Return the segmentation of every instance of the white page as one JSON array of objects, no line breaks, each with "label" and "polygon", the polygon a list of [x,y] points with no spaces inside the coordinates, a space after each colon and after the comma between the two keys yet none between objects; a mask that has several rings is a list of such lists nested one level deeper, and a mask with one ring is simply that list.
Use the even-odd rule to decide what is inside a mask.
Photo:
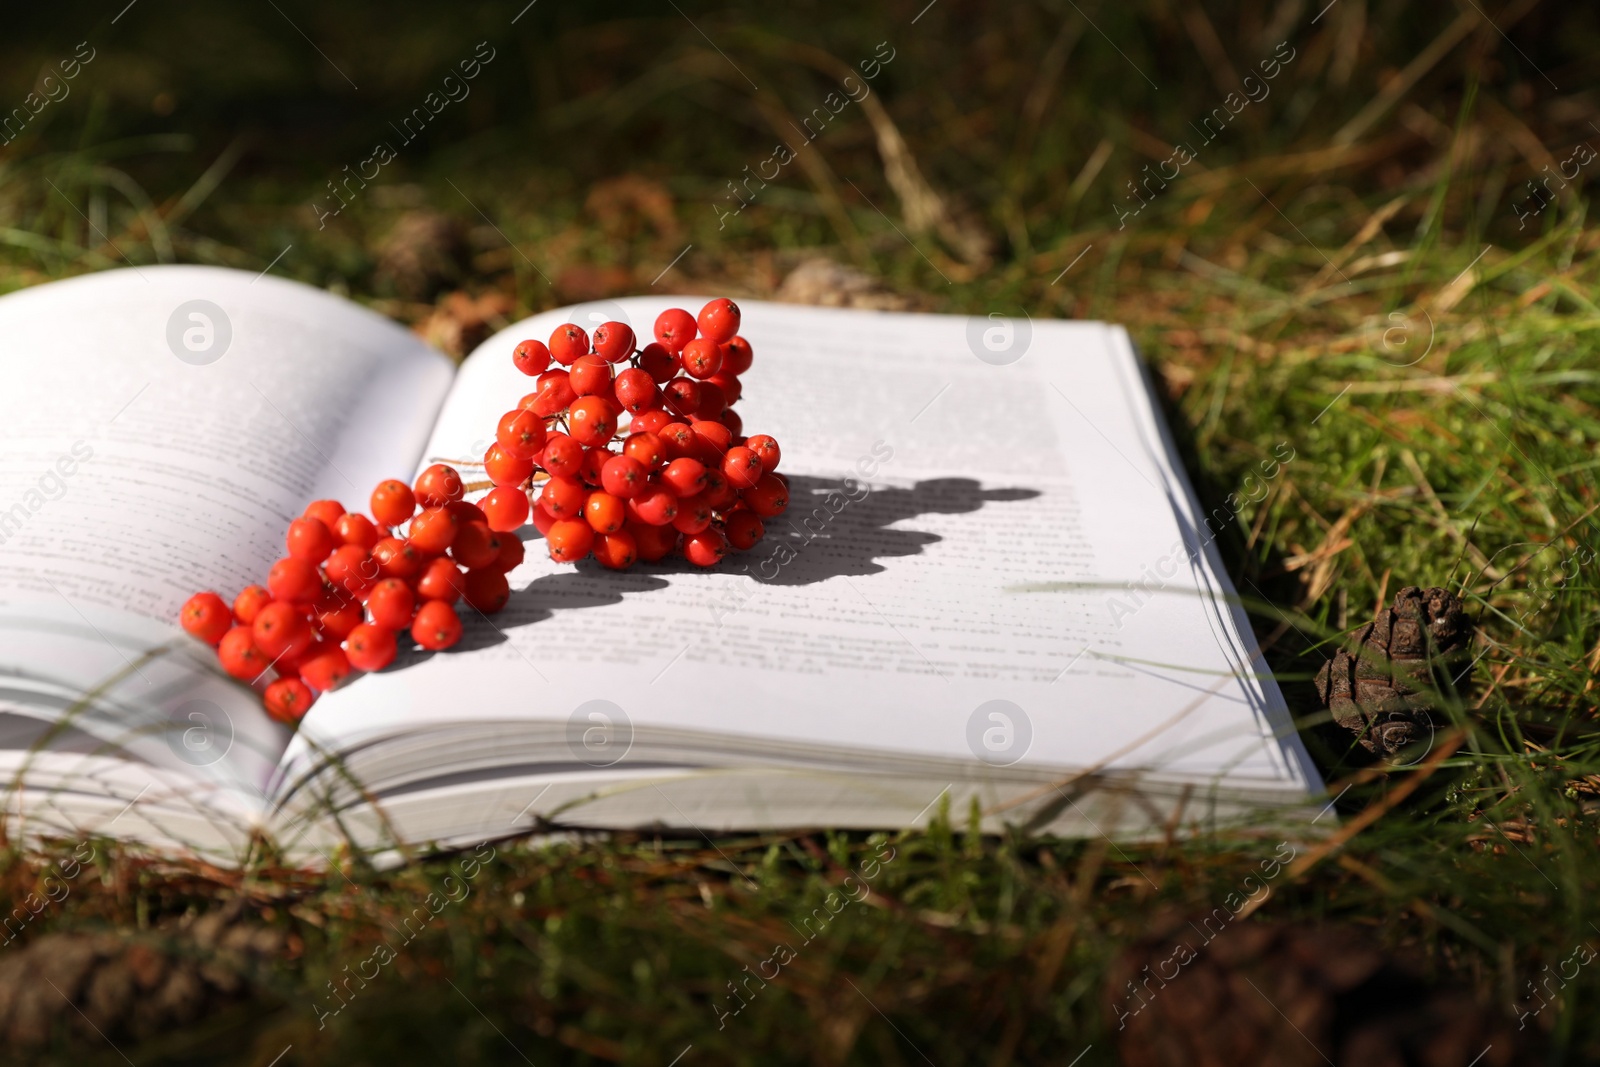
[{"label": "white page", "polygon": [[[1288,790],[1317,784],[1273,681],[1233,675],[1255,650],[1242,614],[1214,598],[1231,592],[1210,553],[1187,558],[1148,606],[1119,619],[1104,589],[1024,591],[1041,583],[1127,583],[1170,555],[1194,521],[1186,484],[1168,456],[1124,332],[1099,324],[1034,321],[1025,354],[1007,366],[977,358],[987,320],[815,309],[750,302],[741,305],[755,357],[739,407],[747,433],[773,433],[783,446],[782,471],[794,477],[794,504],[758,547],[705,573],[678,560],[620,574],[553,564],[533,539],[506,612],[470,622],[461,648],[365,679],[313,708],[302,729],[335,749],[445,719],[486,718],[563,723],[585,701],[606,699],[624,710],[641,740],[654,728],[690,729],[762,744],[809,743],[972,762],[989,701],[1010,701],[1032,730],[1019,768],[1075,768],[1102,762]],[[545,338],[569,313],[554,312],[518,324],[488,340],[464,365],[427,449],[429,457],[481,455],[497,420],[532,383],[513,368],[509,352],[523,337]],[[625,314],[644,338],[661,308],[701,301],[633,298],[601,306],[604,315]],[[808,533],[802,523],[831,486],[860,497]],[[768,563],[783,543],[797,553],[785,566]],[[846,481],[867,475],[870,493]],[[298,738],[285,763],[305,753]]]},{"label": "white page", "polygon": [[[79,724],[110,744],[129,745],[140,757],[259,788],[266,780],[289,735],[262,714],[255,694],[219,673],[212,654],[181,633],[176,612],[192,593],[209,587],[229,599],[245,585],[262,582],[272,561],[282,555],[286,524],[312,499],[331,496],[363,510],[371,488],[380,478],[409,475],[454,373],[447,359],[383,317],[308,286],[250,273],[205,267],[144,267],[92,275],[21,291],[0,299],[0,350],[6,385],[0,392],[0,684],[0,711],[47,721],[85,691],[121,674]],[[167,718],[179,723],[177,735],[156,736]],[[149,650],[169,645],[173,650],[147,660]]]}]

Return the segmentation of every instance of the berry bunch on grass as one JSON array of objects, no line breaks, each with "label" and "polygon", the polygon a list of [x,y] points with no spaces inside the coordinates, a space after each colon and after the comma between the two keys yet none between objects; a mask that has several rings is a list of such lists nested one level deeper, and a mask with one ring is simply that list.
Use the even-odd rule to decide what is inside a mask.
[{"label": "berry bunch on grass", "polygon": [[[377,485],[370,498],[371,519],[329,500],[313,502],[287,529],[286,556],[271,567],[265,585],[248,586],[229,605],[214,592],[199,592],[182,607],[181,624],[190,634],[216,647],[221,665],[230,676],[260,687],[268,714],[286,723],[301,719],[319,694],[335,687],[354,671],[378,671],[392,663],[405,636],[425,650],[446,650],[461,638],[458,600],[487,615],[503,609],[510,594],[506,574],[522,561],[525,548],[514,532],[531,520],[545,538],[552,560],[574,564],[592,554],[601,565],[618,570],[678,553],[694,565],[712,567],[732,549],[748,550],[764,536],[764,520],[783,513],[788,503],[787,481],[775,472],[781,449],[770,435],[744,436],[734,405],[741,395],[740,375],[751,366],[751,347],[738,333],[741,312],[731,300],[709,302],[697,317],[673,308],[656,319],[653,342],[638,350],[630,326],[608,321],[590,335],[573,324],[559,326],[548,343],[523,341],[512,355],[517,368],[537,379],[536,389],[502,417],[481,464],[487,480],[467,484],[455,468],[439,462],[425,469],[412,487],[392,478]],[[464,495],[484,488],[490,491],[474,504]]]}]

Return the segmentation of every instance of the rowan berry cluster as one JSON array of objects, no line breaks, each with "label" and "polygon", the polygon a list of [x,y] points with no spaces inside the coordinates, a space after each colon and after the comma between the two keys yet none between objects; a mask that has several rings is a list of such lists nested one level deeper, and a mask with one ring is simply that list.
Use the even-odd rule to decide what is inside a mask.
[{"label": "rowan berry cluster", "polygon": [[[312,503],[287,529],[284,557],[271,566],[265,585],[250,585],[229,604],[214,592],[196,593],[180,610],[184,630],[215,647],[224,671],[261,689],[268,714],[284,722],[298,721],[317,698],[356,671],[380,671],[396,658],[403,633],[424,650],[445,650],[462,636],[458,600],[487,615],[503,609],[510,595],[506,574],[524,560],[524,545],[514,532],[532,519],[556,562],[576,562],[591,555],[609,569],[662,559],[675,551],[699,567],[716,565],[730,549],[749,550],[764,536],[764,522],[788,507],[787,481],[776,473],[780,448],[771,436],[741,437],[739,376],[751,366],[751,346],[737,334],[741,315],[734,302],[719,298],[694,317],[679,308],[665,312],[655,321],[655,341],[638,350],[630,326],[608,321],[590,335],[571,323],[557,328],[548,344],[524,340],[512,355],[517,368],[538,379],[536,389],[503,417],[482,463],[487,481],[468,484],[454,467],[435,462],[410,486],[394,478],[380,483],[370,497],[371,518],[328,499]],[[465,500],[466,492],[490,488],[476,504]]]},{"label": "rowan berry cluster", "polygon": [[731,300],[709,302],[696,317],[674,308],[656,318],[653,342],[637,350],[633,329],[620,322],[604,322],[591,337],[579,326],[564,323],[546,343],[523,340],[512,355],[518,369],[537,379],[535,389],[500,419],[495,440],[482,460],[493,488],[481,502],[492,530],[513,530],[531,517],[557,562],[575,562],[592,554],[604,566],[622,570],[638,560],[657,561],[676,551],[694,565],[712,567],[732,549],[749,550],[764,536],[763,520],[782,514],[788,503],[787,482],[774,471],[781,457],[778,443],[768,435],[743,436],[741,418],[732,408],[742,395],[740,377],[752,364],[752,347],[738,333],[741,312]]},{"label": "rowan berry cluster", "polygon": [[465,486],[456,470],[437,463],[423,471],[413,487],[392,478],[377,485],[369,502],[375,521],[332,500],[315,501],[287,528],[286,555],[271,566],[264,585],[247,586],[229,605],[214,592],[199,592],[182,607],[180,620],[187,632],[216,647],[222,669],[239,680],[264,685],[263,698],[269,715],[291,723],[304,715],[318,694],[334,688],[355,670],[380,671],[395,659],[403,633],[425,650],[443,650],[456,644],[462,632],[458,600],[486,614],[502,609],[510,595],[506,574],[524,559],[523,542],[491,530],[483,510],[464,499]]}]

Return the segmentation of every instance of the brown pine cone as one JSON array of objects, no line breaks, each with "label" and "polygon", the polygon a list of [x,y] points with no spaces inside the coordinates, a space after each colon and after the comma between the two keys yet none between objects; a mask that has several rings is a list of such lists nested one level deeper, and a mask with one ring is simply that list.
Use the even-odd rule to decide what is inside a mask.
[{"label": "brown pine cone", "polygon": [[495,329],[506,324],[506,317],[514,308],[514,300],[503,292],[491,291],[475,297],[464,291],[457,290],[444,294],[432,312],[413,326],[413,331],[429,343],[458,359],[462,358],[489,337]]},{"label": "brown pine cone", "polygon": [[1357,734],[1361,745],[1380,755],[1389,756],[1410,744],[1431,737],[1436,724],[1432,712],[1438,693],[1453,685],[1472,637],[1472,626],[1458,597],[1443,589],[1407,587],[1397,592],[1392,605],[1354,635],[1350,649],[1342,649],[1320,669],[1314,681],[1318,697],[1339,724]]},{"label": "brown pine cone", "polygon": [[48,1043],[58,1027],[87,1038],[144,1037],[197,1018],[245,992],[253,973],[283,950],[283,932],[239,919],[233,909],[219,909],[162,934],[92,933],[68,932],[45,934],[0,954],[0,1047],[36,1048]]},{"label": "brown pine cone", "polygon": [[1108,1023],[1123,1067],[1401,1067],[1531,1067],[1539,1058],[1508,1024],[1464,992],[1430,989],[1414,972],[1390,959],[1357,927],[1309,927],[1251,922],[1223,927],[1208,915],[1181,925],[1173,935],[1147,939],[1125,950],[1112,965],[1104,997]]},{"label": "brown pine cone", "polygon": [[892,289],[880,279],[855,267],[839,263],[826,257],[810,257],[800,263],[784,278],[774,298],[780,302],[881,310],[914,310],[914,301]]},{"label": "brown pine cone", "polygon": [[427,210],[413,210],[402,214],[376,248],[374,285],[380,292],[391,293],[411,301],[427,301],[464,276],[467,251],[466,228],[454,217]]}]

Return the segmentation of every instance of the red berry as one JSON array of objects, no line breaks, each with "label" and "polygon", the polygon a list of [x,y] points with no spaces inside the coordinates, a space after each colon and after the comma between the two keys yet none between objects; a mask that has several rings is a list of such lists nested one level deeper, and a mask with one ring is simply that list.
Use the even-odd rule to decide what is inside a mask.
[{"label": "red berry", "polygon": [[701,567],[711,567],[720,562],[726,555],[729,549],[728,541],[722,533],[713,526],[702,531],[685,537],[683,544],[683,555],[689,562]]},{"label": "red berry", "polygon": [[459,500],[450,503],[447,507],[457,518],[459,523],[465,523],[474,521],[481,522],[487,522],[486,516],[480,507],[475,503],[464,500]]},{"label": "red berry", "polygon": [[629,431],[636,433],[649,432],[653,434],[673,421],[673,416],[660,408],[656,408],[634,417],[629,424]]},{"label": "red berry", "polygon": [[697,412],[701,397],[699,383],[690,378],[678,377],[668,382],[663,388],[663,405],[666,410],[686,420]]},{"label": "red berry", "polygon": [[412,543],[393,537],[387,537],[379,541],[370,552],[380,578],[410,579],[419,573],[424,562],[424,555]]},{"label": "red berry", "polygon": [[331,500],[318,500],[307,506],[302,517],[320,519],[330,530],[334,527],[339,517],[344,514],[345,510],[339,502]]},{"label": "red berry", "polygon": [[733,445],[733,433],[727,426],[719,422],[707,420],[695,420],[690,423],[690,427],[695,436],[703,442],[702,449],[708,449],[710,454],[720,463],[721,459]]},{"label": "red berry", "polygon": [[487,523],[487,517],[480,506],[476,503],[464,500],[458,500],[447,505],[445,509],[455,516],[459,525],[464,525],[471,522]]},{"label": "red berry", "polygon": [[335,535],[341,543],[358,545],[365,549],[370,550],[382,536],[376,525],[364,515],[357,512],[348,512],[339,518],[334,529]]},{"label": "red berry", "polygon": [[[725,453],[725,449],[719,449],[714,441],[696,432],[694,440],[694,446],[691,453],[692,457],[698,459],[710,469],[720,470]],[[698,427],[709,424],[704,420],[697,420],[694,426]],[[711,424],[721,426],[720,422]]]},{"label": "red berry", "polygon": [[548,367],[551,360],[551,352],[543,342],[531,339],[520,342],[513,351],[512,360],[517,369],[526,375],[535,376],[545,371]]},{"label": "red berry", "polygon": [[463,497],[464,489],[461,477],[455,469],[445,464],[433,464],[424,470],[418,477],[413,487],[417,501],[423,508],[442,507]]},{"label": "red berry", "polygon": [[209,645],[215,646],[232,627],[232,614],[227,604],[216,593],[207,591],[196,594],[187,600],[180,610],[180,623],[186,632]]},{"label": "red berry", "polygon": [[580,519],[559,519],[552,525],[546,535],[551,560],[563,563],[576,562],[589,555],[594,539],[594,531],[587,522]]},{"label": "red berry", "polygon": [[413,638],[424,650],[439,651],[451,647],[459,640],[462,632],[462,625],[457,614],[450,604],[436,600],[423,605],[419,610],[411,628]]},{"label": "red berry", "polygon": [[631,414],[638,415],[657,407],[660,402],[660,392],[655,382],[647,372],[638,368],[631,368],[618,375],[614,387],[614,394],[618,403]]},{"label": "red berry", "polygon": [[765,530],[760,517],[755,512],[748,509],[741,509],[728,515],[724,525],[725,534],[732,548],[742,551],[752,548],[764,536]]},{"label": "red berry", "polygon": [[286,547],[289,556],[313,564],[320,564],[333,550],[337,543],[332,531],[319,518],[302,518],[291,521],[286,536]]},{"label": "red berry", "polygon": [[702,493],[679,500],[677,513],[672,524],[675,529],[686,535],[696,534],[710,526],[713,519],[713,510],[708,501],[706,495]]},{"label": "red berry", "polygon": [[[667,448],[662,438],[655,433],[646,430],[633,433],[623,443],[623,455],[633,459],[644,467],[647,473],[663,465],[667,460]],[[619,496],[626,496],[618,492]]]},{"label": "red berry", "polygon": [[622,528],[626,516],[623,500],[602,490],[589,494],[583,510],[583,516],[596,533],[603,534],[614,533]]},{"label": "red berry", "polygon": [[316,627],[322,632],[337,640],[343,640],[365,617],[363,606],[359,600],[353,597],[340,597],[327,592],[315,603]]},{"label": "red berry", "polygon": [[750,437],[743,444],[755,453],[761,462],[763,471],[771,471],[775,470],[781,457],[781,453],[778,443],[774,438],[768,435],[763,434]]},{"label": "red berry", "polygon": [[682,350],[681,361],[684,371],[693,378],[703,380],[708,378],[720,370],[722,363],[722,353],[720,345],[715,341],[707,337],[701,337],[689,342]]},{"label": "red berry", "polygon": [[270,665],[270,660],[255,646],[250,626],[240,626],[229,630],[220,641],[218,647],[218,658],[223,670],[234,678],[249,682],[258,678]]},{"label": "red berry", "polygon": [[570,477],[553,477],[545,483],[540,499],[542,506],[555,519],[572,519],[579,518],[583,507],[587,500],[588,492],[580,482]]},{"label": "red berry", "polygon": [[775,473],[764,473],[755,486],[743,492],[742,498],[757,515],[763,518],[771,518],[783,513],[788,508],[788,487]]},{"label": "red berry", "polygon": [[450,548],[450,554],[463,568],[472,569],[488,566],[499,556],[499,537],[486,522],[473,521],[461,524],[456,537]]},{"label": "red berry", "polygon": [[574,324],[568,323],[558,326],[551,336],[548,347],[554,360],[564,366],[570,366],[579,358],[589,353],[590,347],[588,335],[582,328]]},{"label": "red berry", "polygon": [[378,577],[378,566],[367,551],[358,545],[344,545],[334,551],[324,566],[324,572],[337,589],[358,597],[364,593]]},{"label": "red berry", "polygon": [[502,448],[497,441],[489,446],[484,455],[484,464],[486,473],[490,481],[497,486],[520,486],[532,475],[535,464],[535,457],[515,457]]},{"label": "red berry", "polygon": [[[504,533],[516,530],[526,523],[529,515],[529,499],[526,491],[518,485],[500,485],[489,492],[483,499],[481,503],[488,520],[489,530]],[[516,541],[515,537],[500,539],[502,543],[507,540]]]},{"label": "red berry", "polygon": [[611,365],[597,355],[586,355],[578,359],[573,365],[569,373],[569,383],[578,396],[605,395],[611,393],[613,374]]},{"label": "red berry", "polygon": [[660,314],[654,324],[654,337],[668,351],[674,354],[679,353],[687,343],[695,337],[697,326],[695,319],[684,309],[672,308]]},{"label": "red berry", "polygon": [[237,621],[248,626],[252,622],[261,608],[272,601],[272,595],[265,587],[258,585],[246,586],[235,599],[232,606],[233,614]]},{"label": "red berry", "polygon": [[550,435],[542,456],[541,465],[553,476],[576,476],[581,469],[585,454],[580,444],[564,433],[554,433]]},{"label": "red berry", "polygon": [[604,465],[616,455],[602,446],[585,450],[583,461],[580,466],[578,477],[588,486],[595,488],[600,487]]},{"label": "red berry", "polygon": [[649,470],[641,461],[628,454],[611,456],[602,469],[601,483],[606,492],[622,500],[630,499],[639,494],[646,487]]},{"label": "red berry", "polygon": [[438,555],[446,551],[454,540],[459,528],[459,520],[454,512],[442,507],[431,507],[424,510],[413,519],[410,527],[409,540],[418,550],[429,555]]},{"label": "red berry", "polygon": [[592,446],[605,444],[615,435],[617,427],[617,413],[613,402],[607,398],[596,396],[586,396],[574,401],[569,410],[568,420],[570,436],[580,444]]},{"label": "red berry", "polygon": [[635,337],[632,328],[626,324],[614,321],[609,321],[596,328],[593,338],[594,352],[607,363],[614,364],[626,360],[633,355],[635,348]]},{"label": "red berry", "polygon": [[424,570],[417,583],[417,593],[426,600],[453,603],[459,596],[462,590],[463,578],[461,570],[450,559],[438,558],[431,561]]},{"label": "red berry", "polygon": [[714,381],[707,380],[699,383],[700,389],[700,403],[693,414],[696,419],[704,420],[718,418],[727,406],[725,394],[720,386]]},{"label": "red berry", "polygon": [[397,651],[396,632],[374,623],[364,623],[351,630],[345,645],[348,660],[355,669],[372,672],[381,670],[394,661]]},{"label": "red berry", "polygon": [[502,537],[500,555],[491,567],[504,573],[509,572],[521,564],[525,558],[525,550],[524,543],[517,536]]},{"label": "red berry", "polygon": [[734,446],[729,449],[723,460],[722,470],[731,485],[737,489],[745,489],[754,486],[763,473],[763,465],[756,452],[746,446]]},{"label": "red berry", "polygon": [[742,435],[742,417],[736,412],[730,408],[724,410],[718,417],[718,421],[725,425],[733,436],[737,437]]},{"label": "red berry", "polygon": [[592,549],[593,554],[598,562],[609,569],[622,570],[632,565],[638,557],[636,542],[632,534],[623,529],[612,533],[597,536]]},{"label": "red berry", "polygon": [[[546,429],[542,418],[535,412],[519,408],[505,413],[499,421],[496,431],[496,442],[506,455],[517,459],[532,460],[539,455],[545,444]],[[425,506],[431,502],[424,500]]]},{"label": "red berry", "polygon": [[410,487],[398,479],[389,479],[379,483],[373,492],[370,503],[373,515],[380,524],[391,528],[408,522],[416,511],[416,498]]},{"label": "red berry", "polygon": [[536,502],[531,508],[530,517],[533,524],[540,535],[547,537],[550,529],[558,520],[547,511],[541,504]]},{"label": "red berry", "polygon": [[713,385],[721,392],[724,408],[734,406],[742,396],[742,383],[736,375],[730,373],[725,367],[720,370],[704,383],[702,389]]},{"label": "red berry", "polygon": [[250,629],[255,646],[271,660],[294,659],[310,645],[314,635],[303,608],[284,602],[275,602],[262,609]]},{"label": "red berry", "polygon": [[700,333],[705,337],[719,344],[726,343],[736,335],[740,327],[741,315],[739,308],[733,301],[726,298],[720,298],[711,301],[704,306],[697,317],[697,323]]},{"label": "red berry", "polygon": [[464,581],[463,597],[470,606],[485,615],[495,614],[504,608],[509,599],[510,587],[504,573],[495,569],[482,569],[469,572]]},{"label": "red berry", "polygon": [[627,501],[625,506],[629,517],[648,525],[661,526],[671,523],[677,514],[677,497],[667,489],[651,486],[638,496]]},{"label": "red berry", "polygon": [[666,557],[677,547],[680,535],[678,531],[670,525],[656,525],[634,521],[625,526],[625,531],[634,537],[638,559],[650,562],[658,561]]},{"label": "red berry", "polygon": [[269,570],[267,585],[274,601],[293,601],[308,602],[313,600],[323,591],[322,579],[315,565],[304,560],[290,557],[276,561]]},{"label": "red berry", "polygon": [[367,601],[367,609],[374,623],[389,630],[398,631],[409,627],[415,608],[416,596],[410,585],[398,579],[390,578],[381,581],[374,587]]},{"label": "red berry", "polygon": [[576,398],[577,394],[571,382],[570,375],[567,371],[550,371],[540,377],[531,401],[526,396],[522,405],[542,417],[554,416],[567,409]]},{"label": "red berry", "polygon": [[317,692],[326,692],[334,688],[350,674],[352,669],[345,651],[337,645],[329,644],[302,659],[299,664],[299,673],[302,680]]},{"label": "red berry", "polygon": [[290,725],[302,719],[315,700],[315,695],[309,686],[298,678],[280,678],[269,685],[264,693],[263,703],[270,718]]},{"label": "red berry", "polygon": [[696,450],[696,439],[693,431],[687,422],[672,422],[657,431],[657,435],[663,446],[664,457],[668,461],[690,455]]},{"label": "red berry", "polygon": [[679,365],[675,354],[659,343],[650,343],[640,352],[637,362],[637,368],[644,371],[656,385],[664,384],[675,375]]},{"label": "red berry", "polygon": [[708,468],[706,474],[706,488],[702,491],[713,511],[724,511],[738,500],[738,491],[733,488],[721,470],[716,468]]},{"label": "red berry", "polygon": [[753,363],[753,355],[750,344],[741,336],[734,336],[723,344],[723,371],[735,375],[744,374]]},{"label": "red berry", "polygon": [[706,466],[693,458],[678,458],[668,464],[661,473],[661,481],[678,496],[691,496],[703,490],[706,486]]}]

